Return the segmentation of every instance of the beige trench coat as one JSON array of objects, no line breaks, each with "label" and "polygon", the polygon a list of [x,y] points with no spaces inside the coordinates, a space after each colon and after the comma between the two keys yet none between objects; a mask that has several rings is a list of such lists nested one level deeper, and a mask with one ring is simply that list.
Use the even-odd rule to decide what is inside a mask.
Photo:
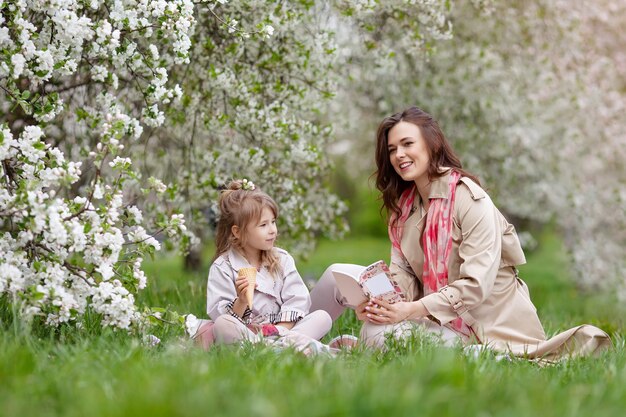
[{"label": "beige trench coat", "polygon": [[[485,191],[473,181],[465,177],[460,180],[456,193],[452,227],[453,245],[449,260],[449,283],[439,291],[424,297],[422,288],[423,254],[419,241],[425,221],[425,212],[420,205],[405,223],[401,245],[402,251],[406,259],[391,261],[390,269],[395,278],[411,300],[421,300],[433,319],[443,325],[460,316],[472,329],[482,343],[500,351],[508,351],[516,355],[553,360],[566,356],[588,355],[600,352],[611,345],[608,335],[596,327],[584,325],[565,331],[547,340],[526,285],[518,276],[516,266],[526,262],[521,246],[514,228],[497,209]],[[432,182],[430,198],[446,197],[449,173]],[[420,204],[418,196],[415,204]]]}]

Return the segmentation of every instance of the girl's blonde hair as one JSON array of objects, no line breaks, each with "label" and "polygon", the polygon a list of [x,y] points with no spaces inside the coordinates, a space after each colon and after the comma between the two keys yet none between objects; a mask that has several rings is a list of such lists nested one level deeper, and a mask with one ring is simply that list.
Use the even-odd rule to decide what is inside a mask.
[{"label": "girl's blonde hair", "polygon": [[[269,208],[273,213],[274,217],[278,218],[278,206],[271,197],[249,182],[242,180],[233,180],[220,193],[218,202],[220,214],[216,229],[216,250],[213,261],[233,247],[244,254],[243,248],[246,242],[247,230],[250,223],[260,221],[263,208]],[[279,259],[275,251],[271,250],[261,252],[261,262],[275,278],[282,272]],[[236,238],[232,232],[232,228],[235,224],[241,232],[241,240]]]}]

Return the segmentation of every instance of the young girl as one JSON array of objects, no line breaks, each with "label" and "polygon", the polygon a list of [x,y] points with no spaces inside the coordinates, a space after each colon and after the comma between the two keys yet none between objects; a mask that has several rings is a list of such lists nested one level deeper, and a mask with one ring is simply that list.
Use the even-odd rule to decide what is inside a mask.
[{"label": "young girl", "polygon": [[[274,247],[278,232],[276,222],[278,207],[272,198],[245,179],[232,181],[219,197],[220,215],[216,232],[216,253],[209,272],[207,291],[207,311],[214,323],[201,326],[197,336],[206,348],[211,342],[230,344],[242,341],[279,340],[284,344],[292,345],[301,350],[309,346],[320,347],[319,340],[331,329],[332,321],[328,313],[321,310],[309,313],[311,302],[309,292],[297,270],[293,259],[285,250]],[[247,305],[246,294],[249,284],[245,277],[238,277],[240,269],[254,267],[257,272],[252,307]]]}]

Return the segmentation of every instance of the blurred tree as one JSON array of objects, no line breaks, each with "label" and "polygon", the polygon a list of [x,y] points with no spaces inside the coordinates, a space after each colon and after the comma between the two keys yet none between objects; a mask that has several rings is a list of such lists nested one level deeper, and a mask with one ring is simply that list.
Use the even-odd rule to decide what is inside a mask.
[{"label": "blurred tree", "polygon": [[[626,212],[623,208],[626,201],[626,121],[623,117],[626,100],[626,34],[621,28],[626,21],[626,6],[621,2],[602,0],[592,4],[554,0],[527,0],[513,3],[488,3],[478,10],[469,3],[453,3],[450,17],[454,30],[454,39],[436,44],[436,52],[425,59],[418,52],[402,46],[403,33],[386,34],[386,60],[374,66],[349,68],[354,74],[339,96],[336,108],[350,108],[352,116],[340,119],[348,122],[339,134],[345,143],[336,144],[336,149],[350,149],[352,172],[362,180],[371,172],[373,160],[362,155],[372,155],[375,125],[382,117],[411,105],[418,105],[436,116],[467,168],[479,175],[501,208],[517,218],[543,222],[553,219],[563,233],[577,281],[587,287],[618,287],[626,298]],[[362,124],[363,119],[376,121]]]}]

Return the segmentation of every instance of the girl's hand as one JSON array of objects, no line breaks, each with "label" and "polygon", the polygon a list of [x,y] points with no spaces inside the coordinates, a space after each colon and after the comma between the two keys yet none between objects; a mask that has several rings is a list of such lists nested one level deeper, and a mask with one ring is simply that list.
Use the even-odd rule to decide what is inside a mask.
[{"label": "girl's hand", "polygon": [[287,329],[287,330],[291,330],[294,326],[297,323],[293,322],[280,322],[276,323],[276,326],[280,326]]},{"label": "girl's hand", "polygon": [[237,294],[237,298],[235,300],[233,308],[234,312],[242,318],[245,311],[248,306],[246,300],[246,291],[249,285],[249,283],[246,277],[237,277],[235,281],[235,286]]},{"label": "girl's hand", "polygon": [[235,281],[235,285],[237,294],[238,299],[245,299],[246,295],[246,291],[248,287],[249,284],[247,279],[244,275],[244,277],[237,277]]},{"label": "girl's hand", "polygon": [[376,324],[395,324],[410,319],[414,319],[426,316],[428,313],[421,301],[409,302],[400,302],[392,304],[380,299],[372,299],[369,304],[365,306],[366,318],[369,322]]}]

